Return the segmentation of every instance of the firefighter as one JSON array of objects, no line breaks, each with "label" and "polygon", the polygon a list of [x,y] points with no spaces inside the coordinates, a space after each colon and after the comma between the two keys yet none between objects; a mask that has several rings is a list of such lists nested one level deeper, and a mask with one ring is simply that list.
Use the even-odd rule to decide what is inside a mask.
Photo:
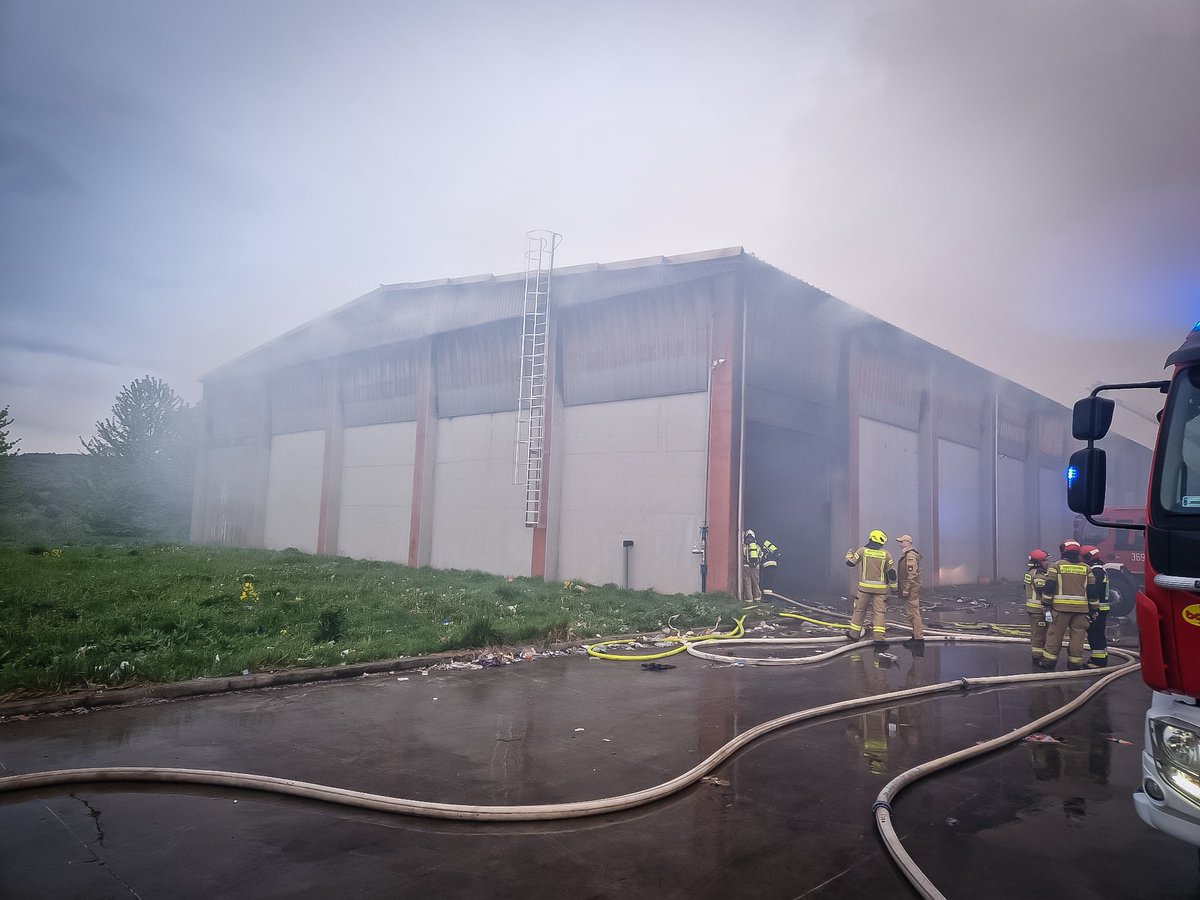
[{"label": "firefighter", "polygon": [[1085,564],[1089,565],[1095,583],[1089,590],[1089,600],[1095,598],[1098,610],[1093,614],[1089,614],[1089,624],[1087,630],[1087,642],[1091,650],[1091,656],[1086,664],[1086,668],[1102,668],[1107,666],[1108,658],[1106,629],[1108,615],[1110,608],[1108,578],[1100,550],[1093,546],[1083,546],[1082,551],[1082,558]]},{"label": "firefighter", "polygon": [[754,530],[748,529],[744,532],[743,549],[742,600],[749,602],[758,602],[762,596],[760,578],[760,569],[762,558],[762,549],[756,538]]},{"label": "firefighter", "polygon": [[1050,613],[1043,596],[1045,585],[1045,576],[1048,564],[1048,555],[1045,550],[1035,549],[1029,553],[1026,573],[1024,577],[1026,599],[1025,604],[1029,618],[1032,656],[1034,664],[1039,664],[1044,657],[1042,650],[1045,646]]},{"label": "firefighter", "polygon": [[1094,584],[1094,577],[1088,566],[1080,560],[1081,545],[1071,538],[1060,545],[1061,558],[1046,570],[1043,598],[1049,600],[1052,610],[1052,621],[1047,631],[1045,644],[1039,664],[1042,668],[1053,670],[1056,666],[1064,635],[1068,635],[1068,669],[1077,670],[1083,667],[1083,646],[1091,611],[1098,612],[1098,601],[1089,598]]},{"label": "firefighter", "polygon": [[768,538],[763,538],[760,543],[761,554],[760,579],[762,593],[774,593],[771,587],[780,556],[780,551],[777,545]]},{"label": "firefighter", "polygon": [[902,549],[898,562],[899,596],[904,602],[904,613],[912,628],[912,637],[905,642],[906,646],[924,643],[924,631],[920,608],[920,570],[921,554],[913,546],[913,539],[911,535],[905,534],[899,537],[898,541]]},{"label": "firefighter", "polygon": [[847,566],[859,568],[858,588],[847,640],[861,640],[864,636],[864,620],[868,604],[872,606],[873,620],[873,638],[877,647],[887,647],[884,640],[888,589],[896,587],[897,575],[894,562],[890,553],[882,548],[888,539],[885,533],[879,530],[872,530],[864,547],[847,551],[845,559]]}]

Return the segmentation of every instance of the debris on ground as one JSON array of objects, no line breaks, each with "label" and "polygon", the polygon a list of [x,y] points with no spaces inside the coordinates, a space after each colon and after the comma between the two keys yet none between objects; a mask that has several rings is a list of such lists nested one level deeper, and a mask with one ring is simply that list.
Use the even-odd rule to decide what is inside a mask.
[{"label": "debris on ground", "polygon": [[702,777],[700,780],[704,783],[716,786],[726,787],[730,785],[729,780],[710,775]]},{"label": "debris on ground", "polygon": [[1033,733],[1023,738],[1021,742],[1034,743],[1044,743],[1057,744],[1066,743],[1060,738],[1055,737],[1042,733]]},{"label": "debris on ground", "polygon": [[641,669],[648,671],[659,672],[674,669],[676,666],[672,664],[668,664],[653,662],[641,663]]},{"label": "debris on ground", "polygon": [[1110,736],[1106,739],[1109,741],[1123,746],[1132,746],[1133,744],[1131,741],[1114,736]]}]

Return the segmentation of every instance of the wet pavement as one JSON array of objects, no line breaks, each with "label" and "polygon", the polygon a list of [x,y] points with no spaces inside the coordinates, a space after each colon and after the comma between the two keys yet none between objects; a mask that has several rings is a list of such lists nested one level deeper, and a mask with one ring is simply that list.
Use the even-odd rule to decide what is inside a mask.
[{"label": "wet pavement", "polygon": [[[773,732],[723,764],[709,781],[647,807],[588,819],[512,824],[472,824],[389,815],[255,792],[179,786],[76,786],[0,795],[0,896],[65,898],[253,897],[794,898],[916,896],[890,860],[875,830],[871,804],[889,778],[922,762],[1018,727],[1079,693],[1089,681],[954,693],[846,714]],[[480,670],[411,672],[0,722],[0,768],[5,775],[79,766],[172,766],[260,773],[421,800],[483,804],[531,804],[599,798],[650,787],[684,772],[735,735],[774,717],[819,704],[965,676],[1026,673],[1029,651],[1020,646],[928,646],[922,659],[893,643],[894,663],[862,650],[810,667],[741,667],[678,655],[667,672],[573,655]],[[1197,897],[1197,851],[1149,829],[1137,819],[1130,796],[1139,781],[1142,716],[1151,696],[1136,674],[1121,679],[1082,709],[1047,730],[1062,743],[1022,743],[906,789],[895,803],[894,823],[909,853],[948,897]]]}]

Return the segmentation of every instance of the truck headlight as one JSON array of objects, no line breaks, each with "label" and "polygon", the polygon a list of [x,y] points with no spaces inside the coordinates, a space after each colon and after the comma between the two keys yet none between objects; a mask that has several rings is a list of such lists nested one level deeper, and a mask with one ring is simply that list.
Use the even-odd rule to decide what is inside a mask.
[{"label": "truck headlight", "polygon": [[1150,720],[1149,724],[1153,750],[1152,754],[1161,777],[1176,789],[1194,802],[1200,803],[1200,733],[1191,726],[1177,719],[1165,717]]}]

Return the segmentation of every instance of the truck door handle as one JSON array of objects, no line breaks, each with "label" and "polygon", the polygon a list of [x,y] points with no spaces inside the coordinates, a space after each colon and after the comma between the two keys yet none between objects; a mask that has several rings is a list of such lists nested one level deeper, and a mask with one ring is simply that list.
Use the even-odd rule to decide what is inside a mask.
[{"label": "truck door handle", "polygon": [[1164,574],[1156,574],[1154,578],[1154,582],[1157,586],[1172,590],[1179,590],[1200,593],[1200,579],[1187,577],[1163,575]]}]

